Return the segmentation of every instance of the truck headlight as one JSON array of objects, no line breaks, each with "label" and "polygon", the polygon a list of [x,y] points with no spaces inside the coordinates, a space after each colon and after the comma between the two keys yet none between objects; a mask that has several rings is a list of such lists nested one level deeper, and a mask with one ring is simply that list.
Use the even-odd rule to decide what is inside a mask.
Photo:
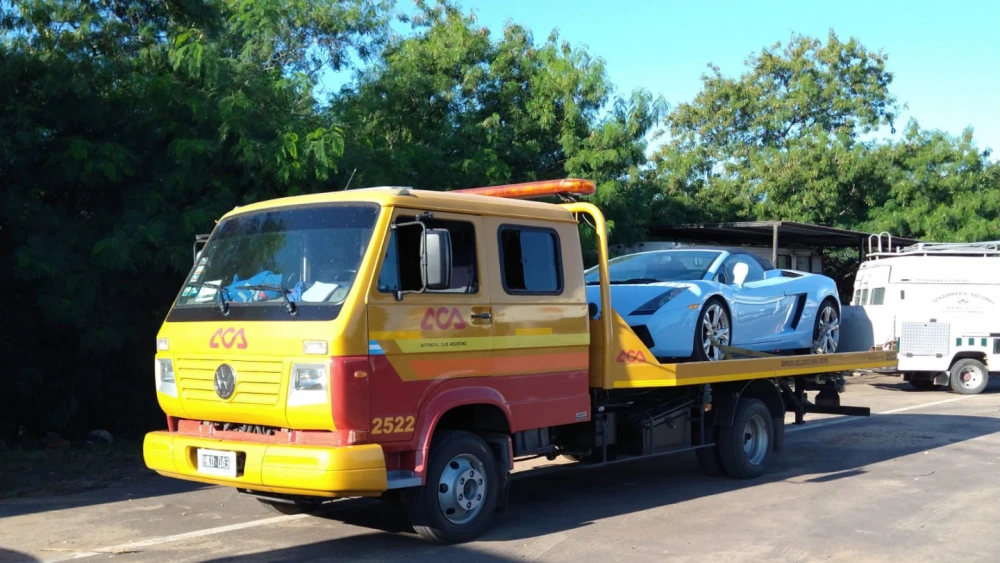
[{"label": "truck headlight", "polygon": [[172,359],[157,359],[155,362],[155,370],[157,390],[162,393],[166,394],[173,397],[177,397],[177,390]]},{"label": "truck headlight", "polygon": [[326,403],[329,398],[329,383],[327,366],[320,364],[292,364],[288,399],[287,406],[312,405]]}]

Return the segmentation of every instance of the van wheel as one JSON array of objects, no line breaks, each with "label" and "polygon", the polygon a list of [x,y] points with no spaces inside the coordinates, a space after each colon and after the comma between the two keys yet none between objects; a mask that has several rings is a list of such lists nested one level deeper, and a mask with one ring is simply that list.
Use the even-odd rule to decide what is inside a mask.
[{"label": "van wheel", "polygon": [[773,441],[773,421],[770,412],[765,404],[758,399],[743,398],[738,402],[732,426],[720,426],[718,445],[719,457],[722,468],[728,476],[738,479],[752,479],[761,476],[765,471]]},{"label": "van wheel", "polygon": [[444,431],[436,436],[431,451],[425,485],[404,492],[404,505],[411,524],[419,535],[425,539],[440,543],[457,543],[471,540],[479,535],[487,528],[496,507],[500,485],[494,455],[488,444],[481,438],[473,433],[461,431]]},{"label": "van wheel", "polygon": [[950,388],[956,393],[967,395],[971,395],[981,393],[986,387],[989,381],[989,374],[985,365],[978,360],[970,358],[966,358],[957,361],[952,367],[950,371]]}]

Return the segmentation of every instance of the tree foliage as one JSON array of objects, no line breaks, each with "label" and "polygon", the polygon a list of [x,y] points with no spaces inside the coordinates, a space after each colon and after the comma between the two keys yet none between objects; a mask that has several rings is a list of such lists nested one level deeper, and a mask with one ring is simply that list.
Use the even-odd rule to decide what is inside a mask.
[{"label": "tree foliage", "polygon": [[28,425],[29,432],[66,428],[71,424],[141,427],[149,416],[157,417],[150,375],[151,343],[181,276],[189,267],[192,236],[210,229],[214,219],[235,205],[317,187],[335,170],[343,149],[343,131],[319,111],[311,92],[321,66],[342,67],[351,56],[365,56],[379,49],[387,34],[387,6],[362,0],[319,2],[267,0],[219,0],[203,2],[32,0],[0,5],[0,106],[0,168],[3,270],[9,273],[13,309],[5,317],[2,352],[16,360],[17,370],[6,372],[4,393],[0,394],[0,418]]},{"label": "tree foliage", "polygon": [[[29,433],[106,428],[132,434],[160,421],[152,385],[152,341],[190,264],[192,238],[233,206],[280,196],[374,185],[403,185],[438,190],[569,176],[589,178],[599,185],[594,200],[610,219],[614,243],[642,241],[650,224],[708,220],[789,219],[944,240],[998,238],[1000,170],[966,130],[958,138],[909,123],[898,141],[876,141],[875,137],[899,118],[886,55],[870,51],[854,39],[794,37],[748,58],[746,72],[731,79],[712,66],[697,97],[668,111],[664,102],[645,91],[617,93],[600,58],[552,33],[541,41],[517,23],[490,31],[449,1],[415,4],[408,34],[392,35],[389,24],[395,9],[391,0],[0,0],[0,212],[0,263],[7,274],[8,310],[1,325],[0,355],[15,359],[0,394],[0,422],[6,430],[23,424]],[[318,87],[330,72],[352,70],[356,77],[328,99],[317,99]],[[650,158],[647,141],[665,131],[667,140]],[[593,232],[584,229],[588,261],[593,261]]]}]

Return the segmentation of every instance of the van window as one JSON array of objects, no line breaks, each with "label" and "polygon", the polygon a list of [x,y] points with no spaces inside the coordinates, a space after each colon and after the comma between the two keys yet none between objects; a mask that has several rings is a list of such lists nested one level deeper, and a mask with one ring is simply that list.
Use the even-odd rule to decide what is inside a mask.
[{"label": "van window", "polygon": [[562,292],[563,286],[561,261],[558,235],[551,229],[503,225],[498,229],[498,238],[500,254],[501,276],[505,291],[509,294],[557,294]]},{"label": "van window", "polygon": [[853,302],[854,305],[860,305],[861,289],[856,289],[855,292]]},{"label": "van window", "polygon": [[[422,283],[420,260],[420,250],[422,238],[422,230],[417,226],[407,226],[392,229],[387,250],[378,281],[379,292],[412,291],[420,290]],[[430,219],[422,221],[428,229],[447,229],[450,234],[453,252],[451,283],[449,289],[439,290],[427,290],[428,293],[460,293],[473,294],[478,292],[478,266],[474,225],[469,222],[448,220]],[[414,221],[414,217],[399,216],[396,220],[396,224]]]},{"label": "van window", "polygon": [[862,292],[862,296],[860,305],[867,305],[868,299],[868,293],[869,293],[867,288],[865,288]]},{"label": "van window", "polygon": [[885,288],[879,288],[872,289],[871,302],[872,305],[882,305],[884,302]]}]

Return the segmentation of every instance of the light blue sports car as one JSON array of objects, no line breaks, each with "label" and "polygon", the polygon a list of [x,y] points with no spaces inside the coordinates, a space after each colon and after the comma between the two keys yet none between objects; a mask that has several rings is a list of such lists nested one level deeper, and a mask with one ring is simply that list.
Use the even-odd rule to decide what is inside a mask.
[{"label": "light blue sports car", "polygon": [[[714,343],[760,352],[835,353],[839,339],[840,302],[835,282],[826,276],[804,272],[776,269],[766,261],[744,250],[697,248],[645,252],[621,256],[609,261],[609,274],[613,307],[633,329],[656,358],[669,361],[688,359],[699,361],[716,361],[724,358],[723,351]],[[600,305],[598,269],[594,267],[586,271],[588,301]]]}]

